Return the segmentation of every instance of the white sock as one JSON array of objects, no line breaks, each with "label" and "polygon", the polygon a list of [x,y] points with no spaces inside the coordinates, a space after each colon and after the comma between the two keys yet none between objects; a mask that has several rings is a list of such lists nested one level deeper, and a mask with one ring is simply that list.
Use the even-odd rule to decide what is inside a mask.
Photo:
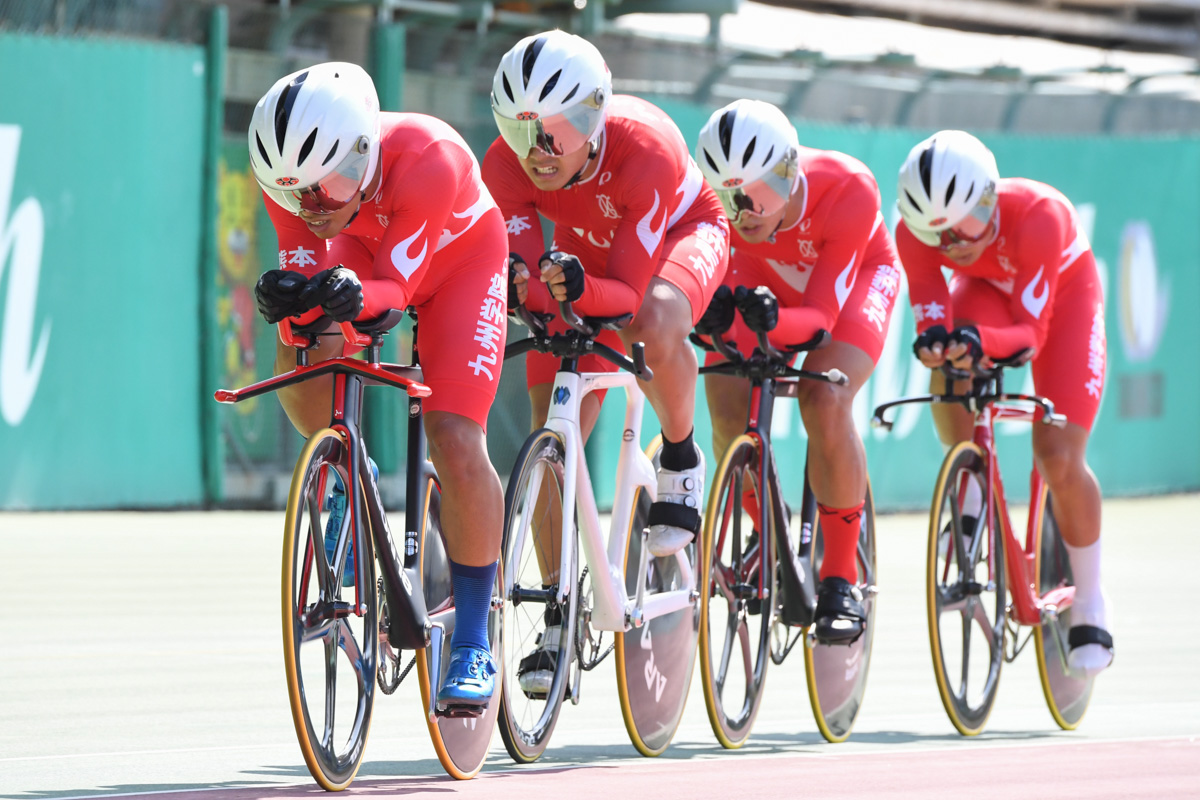
[{"label": "white sock", "polygon": [[[1070,613],[1071,626],[1090,625],[1109,631],[1108,621],[1109,603],[1100,583],[1101,544],[1098,540],[1091,545],[1078,548],[1064,542],[1074,578],[1076,590]],[[1112,662],[1112,654],[1109,649],[1098,644],[1089,644],[1072,649],[1068,656],[1068,667],[1092,676],[1107,667]]]}]

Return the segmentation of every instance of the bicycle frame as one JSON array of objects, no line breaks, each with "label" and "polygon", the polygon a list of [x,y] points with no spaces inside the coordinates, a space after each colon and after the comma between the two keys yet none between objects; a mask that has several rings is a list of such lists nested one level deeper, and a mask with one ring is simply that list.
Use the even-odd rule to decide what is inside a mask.
[{"label": "bicycle frame", "polygon": [[[656,500],[657,480],[652,464],[638,445],[645,399],[634,375],[625,372],[583,373],[560,371],[556,375],[552,398],[564,397],[563,402],[552,402],[545,427],[560,435],[565,446],[560,575],[571,575],[577,546],[581,547],[590,570],[594,600],[591,623],[596,629],[619,632],[640,626],[646,621],[684,608],[694,603],[693,589],[679,589],[644,598],[644,586],[649,554],[643,547],[639,566],[638,594],[631,600],[626,597],[625,562],[629,535],[626,521],[631,518],[636,491],[640,487]],[[579,420],[583,398],[592,391],[624,387],[627,397],[624,432],[617,468],[617,488],[606,547],[585,456]],[[689,588],[694,582],[691,566],[682,552],[675,555]],[[572,589],[572,581],[559,580],[557,599],[561,604]],[[574,537],[571,523],[578,508],[579,540]]]},{"label": "bicycle frame", "polygon": [[1028,515],[1024,546],[1018,540],[1010,518],[999,464],[995,449],[994,420],[1024,421],[1035,422],[1035,415],[1031,411],[1013,406],[995,406],[987,405],[978,412],[975,419],[973,441],[986,454],[988,494],[987,512],[1001,527],[1008,587],[1012,603],[1010,616],[1020,625],[1039,626],[1048,613],[1055,613],[1070,606],[1074,595],[1074,587],[1060,587],[1040,597],[1035,570],[1038,546],[1038,532],[1041,522],[1038,506],[1044,487],[1044,480],[1035,466],[1030,473],[1030,511]]}]

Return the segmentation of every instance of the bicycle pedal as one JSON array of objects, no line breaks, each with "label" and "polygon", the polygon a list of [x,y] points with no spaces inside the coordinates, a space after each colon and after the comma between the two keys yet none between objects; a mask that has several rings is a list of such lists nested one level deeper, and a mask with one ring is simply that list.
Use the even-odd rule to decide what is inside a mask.
[{"label": "bicycle pedal", "polygon": [[477,718],[481,717],[487,712],[488,705],[475,705],[454,704],[445,706],[439,705],[436,710],[437,717],[444,717],[453,719],[462,718]]}]

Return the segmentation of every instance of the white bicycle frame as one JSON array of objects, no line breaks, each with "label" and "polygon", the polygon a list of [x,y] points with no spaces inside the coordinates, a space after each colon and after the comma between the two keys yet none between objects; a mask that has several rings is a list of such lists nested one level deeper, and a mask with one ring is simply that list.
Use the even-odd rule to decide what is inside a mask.
[{"label": "white bicycle frame", "polygon": [[[593,599],[590,622],[596,630],[620,632],[643,625],[645,621],[694,605],[698,599],[693,572],[684,549],[675,555],[685,587],[644,597],[649,554],[643,542],[638,568],[638,593],[631,599],[626,596],[625,563],[634,498],[639,487],[647,491],[652,501],[656,499],[657,481],[653,465],[639,445],[645,397],[632,374],[622,371],[599,373],[576,373],[560,371],[556,376],[546,428],[562,436],[565,452],[560,561],[557,601],[562,604],[575,586],[576,547],[580,545],[590,571]],[[624,387],[627,397],[624,430],[616,477],[616,493],[606,549],[584,450],[580,422],[582,398],[596,390]],[[543,482],[543,467],[530,480],[532,495],[525,504],[520,530],[531,533],[528,524]],[[572,534],[577,506],[580,540]]]}]

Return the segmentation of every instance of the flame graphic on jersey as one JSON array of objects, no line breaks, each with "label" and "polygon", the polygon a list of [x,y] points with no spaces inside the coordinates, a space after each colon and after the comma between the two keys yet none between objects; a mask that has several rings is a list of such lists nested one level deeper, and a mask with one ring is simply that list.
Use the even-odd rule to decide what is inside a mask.
[{"label": "flame graphic on jersey", "polygon": [[[1043,283],[1044,266],[1040,266],[1036,275],[1024,289],[1021,296],[1022,304],[1034,318],[1039,318],[1049,298],[1050,289],[1048,280]],[[1035,294],[1036,289],[1040,282],[1043,290]]]},{"label": "flame graphic on jersey", "polygon": [[658,213],[661,203],[660,197],[655,189],[652,207],[645,217],[638,222],[636,231],[640,241],[647,252],[648,256],[653,257],[662,239],[666,226],[666,216],[664,212],[662,221],[656,230],[652,227],[654,218]]},{"label": "flame graphic on jersey", "polygon": [[846,300],[852,289],[856,275],[854,271],[857,255],[855,255],[839,276],[835,284],[835,292],[839,308],[839,310],[843,307]]},{"label": "flame graphic on jersey", "polygon": [[423,222],[419,229],[411,236],[401,241],[392,249],[391,258],[393,265],[406,280],[410,279],[412,275],[423,263],[428,247],[428,242],[423,243],[420,253],[414,257],[410,256],[408,252],[410,247],[423,232],[428,222]]}]

